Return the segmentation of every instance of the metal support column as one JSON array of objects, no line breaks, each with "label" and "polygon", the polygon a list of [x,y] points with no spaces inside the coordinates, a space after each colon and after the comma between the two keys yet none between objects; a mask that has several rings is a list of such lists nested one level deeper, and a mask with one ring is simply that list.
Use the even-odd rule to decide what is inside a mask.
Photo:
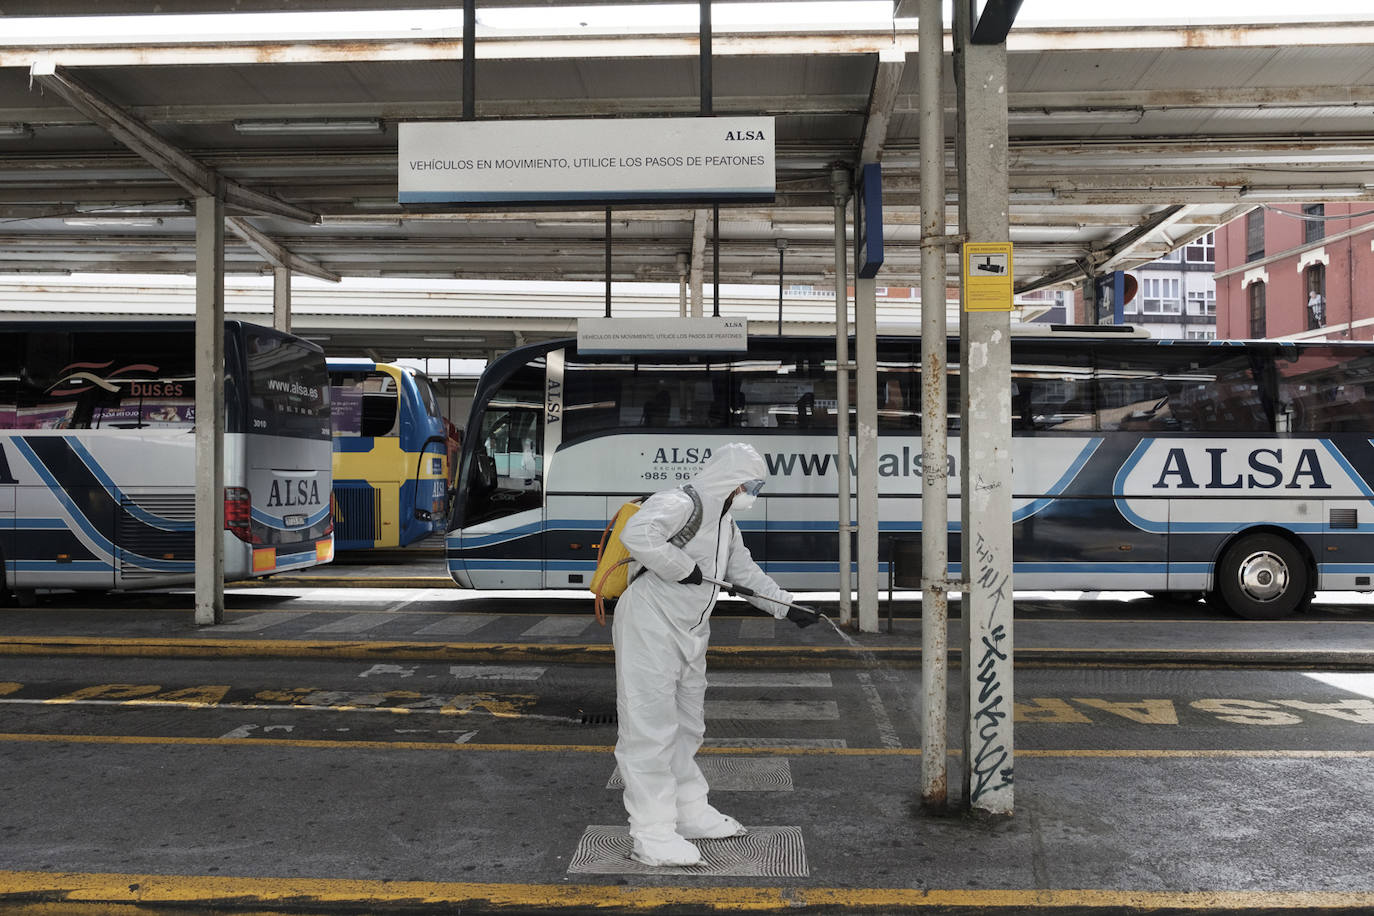
[{"label": "metal support column", "polygon": [[273,268],[274,282],[273,313],[273,327],[277,330],[287,333],[291,332],[291,281],[292,273],[289,268],[282,266],[277,266]]},{"label": "metal support column", "polygon": [[837,168],[832,171],[832,185],[834,193],[834,237],[835,259],[836,331],[837,466],[838,522],[839,617],[841,625],[848,625],[852,618],[852,592],[853,588],[851,538],[851,501],[849,407],[849,358],[848,345],[849,323],[846,224],[846,208],[851,188],[849,176],[845,170]]},{"label": "metal support column", "polygon": [[217,195],[196,197],[195,215],[196,221],[195,429],[196,479],[195,510],[195,621],[199,626],[222,623],[224,604],[223,594],[224,550],[223,466],[225,421],[224,402],[224,203]]},{"label": "metal support column", "polygon": [[[969,280],[961,267],[961,484],[962,562],[966,583],[961,611],[966,629],[963,647],[964,745],[963,797],[965,805],[988,813],[1010,815],[1013,809],[1013,652],[1010,388],[1010,300],[1004,310],[970,311]],[[958,99],[959,224],[971,243],[1004,243],[1009,240],[1008,199],[1007,61],[1006,44],[973,44],[972,4],[955,3],[955,71]]]},{"label": "metal support column", "polygon": [[947,755],[948,489],[946,302],[944,139],[942,87],[943,31],[941,0],[920,0],[919,17],[918,99],[920,116],[921,214],[922,391],[921,395],[923,484],[921,508],[922,654],[922,802],[929,807],[943,807],[948,801]]},{"label": "metal support column", "polygon": [[876,279],[855,277],[855,361],[857,422],[855,452],[857,461],[856,490],[857,525],[858,629],[862,632],[879,632],[878,598],[879,594],[878,541],[879,504],[878,487]]}]

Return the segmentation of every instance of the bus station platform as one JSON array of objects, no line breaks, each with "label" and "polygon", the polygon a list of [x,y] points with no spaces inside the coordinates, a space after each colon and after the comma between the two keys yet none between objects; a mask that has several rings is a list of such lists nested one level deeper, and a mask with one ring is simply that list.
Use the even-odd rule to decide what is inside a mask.
[{"label": "bus station platform", "polygon": [[[1257,677],[1247,696],[1296,696],[1307,671],[1368,672],[1374,664],[1374,615],[1359,613],[1277,622],[1149,619],[1146,599],[1101,597],[1069,618],[1049,612],[1052,599],[1018,595],[1016,700],[1052,714],[1054,696],[1108,696],[1143,719],[1118,732],[1064,718],[1056,740],[1044,740],[1034,720],[1018,727],[1012,816],[983,816],[963,812],[958,669],[950,671],[950,807],[932,812],[919,804],[921,757],[913,721],[897,714],[878,740],[784,739],[743,712],[726,725],[710,723],[701,756],[716,805],[751,828],[744,837],[699,841],[705,865],[654,869],[632,861],[616,777],[613,722],[589,722],[577,742],[536,731],[521,743],[488,739],[383,741],[234,735],[225,719],[223,736],[161,736],[120,743],[100,735],[3,736],[12,800],[0,836],[0,913],[526,914],[755,912],[783,913],[1374,913],[1374,853],[1365,788],[1374,783],[1374,700],[1346,701],[1342,731],[1311,733],[1249,727],[1213,732],[1184,716],[1165,734],[1145,723],[1159,697],[1196,675],[1196,696],[1230,696]],[[228,658],[243,676],[325,680],[326,661],[356,660],[348,672],[395,669],[398,687],[457,663],[571,668],[557,683],[565,694],[612,663],[609,628],[596,625],[588,599],[565,593],[475,593],[456,590],[343,589],[280,583],[229,588],[225,623],[196,628],[183,591],[0,610],[0,691],[29,667],[115,661],[113,677],[159,679],[158,666]],[[712,690],[755,689],[781,702],[832,683],[845,710],[919,687],[919,603],[900,601],[889,631],[861,635],[820,624],[803,630],[724,600],[713,617]],[[91,812],[77,838],[51,814],[53,805]],[[252,777],[241,791],[205,782],[206,766]],[[44,801],[48,774],[64,773],[62,802]],[[135,774],[156,774],[156,800],[149,800]],[[833,596],[802,596],[833,616]],[[957,660],[957,601],[949,639]],[[510,690],[493,670],[488,688]]]}]

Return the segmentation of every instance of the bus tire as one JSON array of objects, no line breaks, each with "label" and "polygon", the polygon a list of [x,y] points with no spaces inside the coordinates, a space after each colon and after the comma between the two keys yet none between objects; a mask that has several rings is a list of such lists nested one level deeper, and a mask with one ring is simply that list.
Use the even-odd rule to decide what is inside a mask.
[{"label": "bus tire", "polygon": [[1300,549],[1286,538],[1273,533],[1257,533],[1241,537],[1226,550],[1217,566],[1216,591],[1226,607],[1238,616],[1248,619],[1278,619],[1298,611],[1311,597],[1309,567]]}]

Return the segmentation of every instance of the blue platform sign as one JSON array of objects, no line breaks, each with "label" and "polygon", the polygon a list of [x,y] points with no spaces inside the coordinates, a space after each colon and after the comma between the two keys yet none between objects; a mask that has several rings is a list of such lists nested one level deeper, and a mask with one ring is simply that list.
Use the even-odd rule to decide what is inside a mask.
[{"label": "blue platform sign", "polygon": [[875,162],[861,166],[855,197],[855,265],[856,277],[866,279],[875,277],[884,260],[881,179],[881,166]]}]

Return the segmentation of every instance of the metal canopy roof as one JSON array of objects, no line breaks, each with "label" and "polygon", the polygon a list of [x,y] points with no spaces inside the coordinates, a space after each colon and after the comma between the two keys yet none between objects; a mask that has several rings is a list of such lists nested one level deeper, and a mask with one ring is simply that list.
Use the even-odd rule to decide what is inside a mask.
[{"label": "metal canopy roof", "polygon": [[[461,116],[462,38],[457,25],[419,34],[291,38],[218,37],[21,45],[0,33],[0,272],[100,271],[190,273],[194,267],[194,228],[184,188],[74,107],[61,85],[69,82],[147,127],[175,154],[234,183],[226,258],[229,273],[271,271],[263,250],[319,276],[602,280],[604,211],[409,213],[397,205],[396,123],[411,119],[457,119]],[[1008,38],[1010,213],[1018,290],[1082,281],[1084,269],[1128,268],[1153,259],[1260,203],[1374,197],[1374,19],[1369,22],[1263,23],[1181,27],[1014,28]],[[915,286],[920,281],[915,19],[897,19],[892,27],[865,31],[763,31],[715,37],[713,112],[777,117],[777,203],[720,209],[720,282],[777,283],[777,239],[785,239],[788,282],[833,284],[832,168],[856,165],[866,145],[883,163],[887,260],[879,282]],[[700,101],[695,33],[560,35],[540,28],[539,2],[506,4],[530,6],[528,29],[477,32],[476,114],[480,119],[696,115]],[[625,209],[613,211],[614,279],[678,282],[681,254],[698,252],[711,279],[710,209]],[[377,118],[377,132],[282,135],[238,132],[235,122]],[[950,233],[955,219],[954,87],[947,53],[946,122]],[[351,9],[373,3],[233,1],[231,9]],[[28,4],[46,10],[128,13],[141,4]],[[204,11],[215,4],[162,2],[163,11]]]}]

